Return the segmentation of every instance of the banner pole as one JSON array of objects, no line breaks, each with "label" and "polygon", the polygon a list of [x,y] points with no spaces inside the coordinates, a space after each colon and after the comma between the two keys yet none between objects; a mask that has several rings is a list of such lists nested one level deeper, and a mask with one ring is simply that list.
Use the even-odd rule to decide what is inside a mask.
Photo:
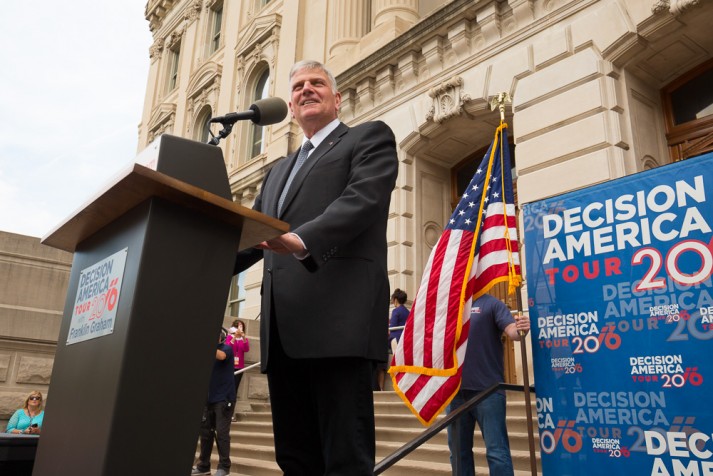
[{"label": "banner pole", "polygon": [[[521,357],[523,373],[523,381],[525,400],[525,405],[529,448],[531,475],[537,476],[537,465],[535,451],[534,430],[533,425],[532,412],[527,355],[526,342],[525,338],[526,334],[524,331],[519,331],[520,337],[520,341]],[[522,307],[521,289],[519,287],[516,293],[518,310],[520,314],[523,314]]]}]

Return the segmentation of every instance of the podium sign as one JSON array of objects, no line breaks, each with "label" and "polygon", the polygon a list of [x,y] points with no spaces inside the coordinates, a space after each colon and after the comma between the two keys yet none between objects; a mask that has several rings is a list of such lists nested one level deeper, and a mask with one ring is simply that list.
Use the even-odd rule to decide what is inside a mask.
[{"label": "podium sign", "polygon": [[128,248],[125,248],[80,272],[79,283],[76,292],[76,298],[71,318],[67,341],[67,345],[73,344],[112,333],[121,289]]}]

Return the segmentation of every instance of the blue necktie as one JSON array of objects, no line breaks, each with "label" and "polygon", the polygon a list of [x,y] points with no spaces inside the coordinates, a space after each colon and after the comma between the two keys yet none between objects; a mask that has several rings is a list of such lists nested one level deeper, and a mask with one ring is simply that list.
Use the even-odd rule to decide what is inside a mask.
[{"label": "blue necktie", "polygon": [[286,195],[295,176],[307,158],[310,150],[313,148],[313,144],[308,140],[303,144],[301,149],[298,155],[295,163],[286,182],[278,201],[278,206],[277,210],[279,215],[281,211]]}]

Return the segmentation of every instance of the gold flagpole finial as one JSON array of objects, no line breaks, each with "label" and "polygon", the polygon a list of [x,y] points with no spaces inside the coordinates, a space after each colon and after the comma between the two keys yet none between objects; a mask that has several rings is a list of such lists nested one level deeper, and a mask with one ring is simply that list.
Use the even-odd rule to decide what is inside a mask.
[{"label": "gold flagpole finial", "polygon": [[505,122],[505,103],[512,103],[512,96],[507,92],[501,92],[491,98],[490,103],[491,110],[494,110],[499,107],[501,122]]}]

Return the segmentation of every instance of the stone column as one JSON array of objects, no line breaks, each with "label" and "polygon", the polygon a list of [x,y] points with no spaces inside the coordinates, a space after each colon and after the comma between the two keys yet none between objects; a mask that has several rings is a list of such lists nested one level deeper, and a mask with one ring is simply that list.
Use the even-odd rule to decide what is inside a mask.
[{"label": "stone column", "polygon": [[366,32],[366,12],[367,4],[362,0],[329,0],[328,31],[329,57],[331,59],[339,56],[349,54],[358,44],[361,38]]},{"label": "stone column", "polygon": [[372,53],[390,41],[399,36],[412,27],[419,20],[418,7],[418,0],[372,0],[372,5],[373,21],[371,31],[360,43],[360,49],[362,57]]},{"label": "stone column", "polygon": [[393,21],[397,17],[411,25],[415,24],[419,20],[418,7],[418,0],[373,0],[374,24],[374,28],[386,23]]}]

